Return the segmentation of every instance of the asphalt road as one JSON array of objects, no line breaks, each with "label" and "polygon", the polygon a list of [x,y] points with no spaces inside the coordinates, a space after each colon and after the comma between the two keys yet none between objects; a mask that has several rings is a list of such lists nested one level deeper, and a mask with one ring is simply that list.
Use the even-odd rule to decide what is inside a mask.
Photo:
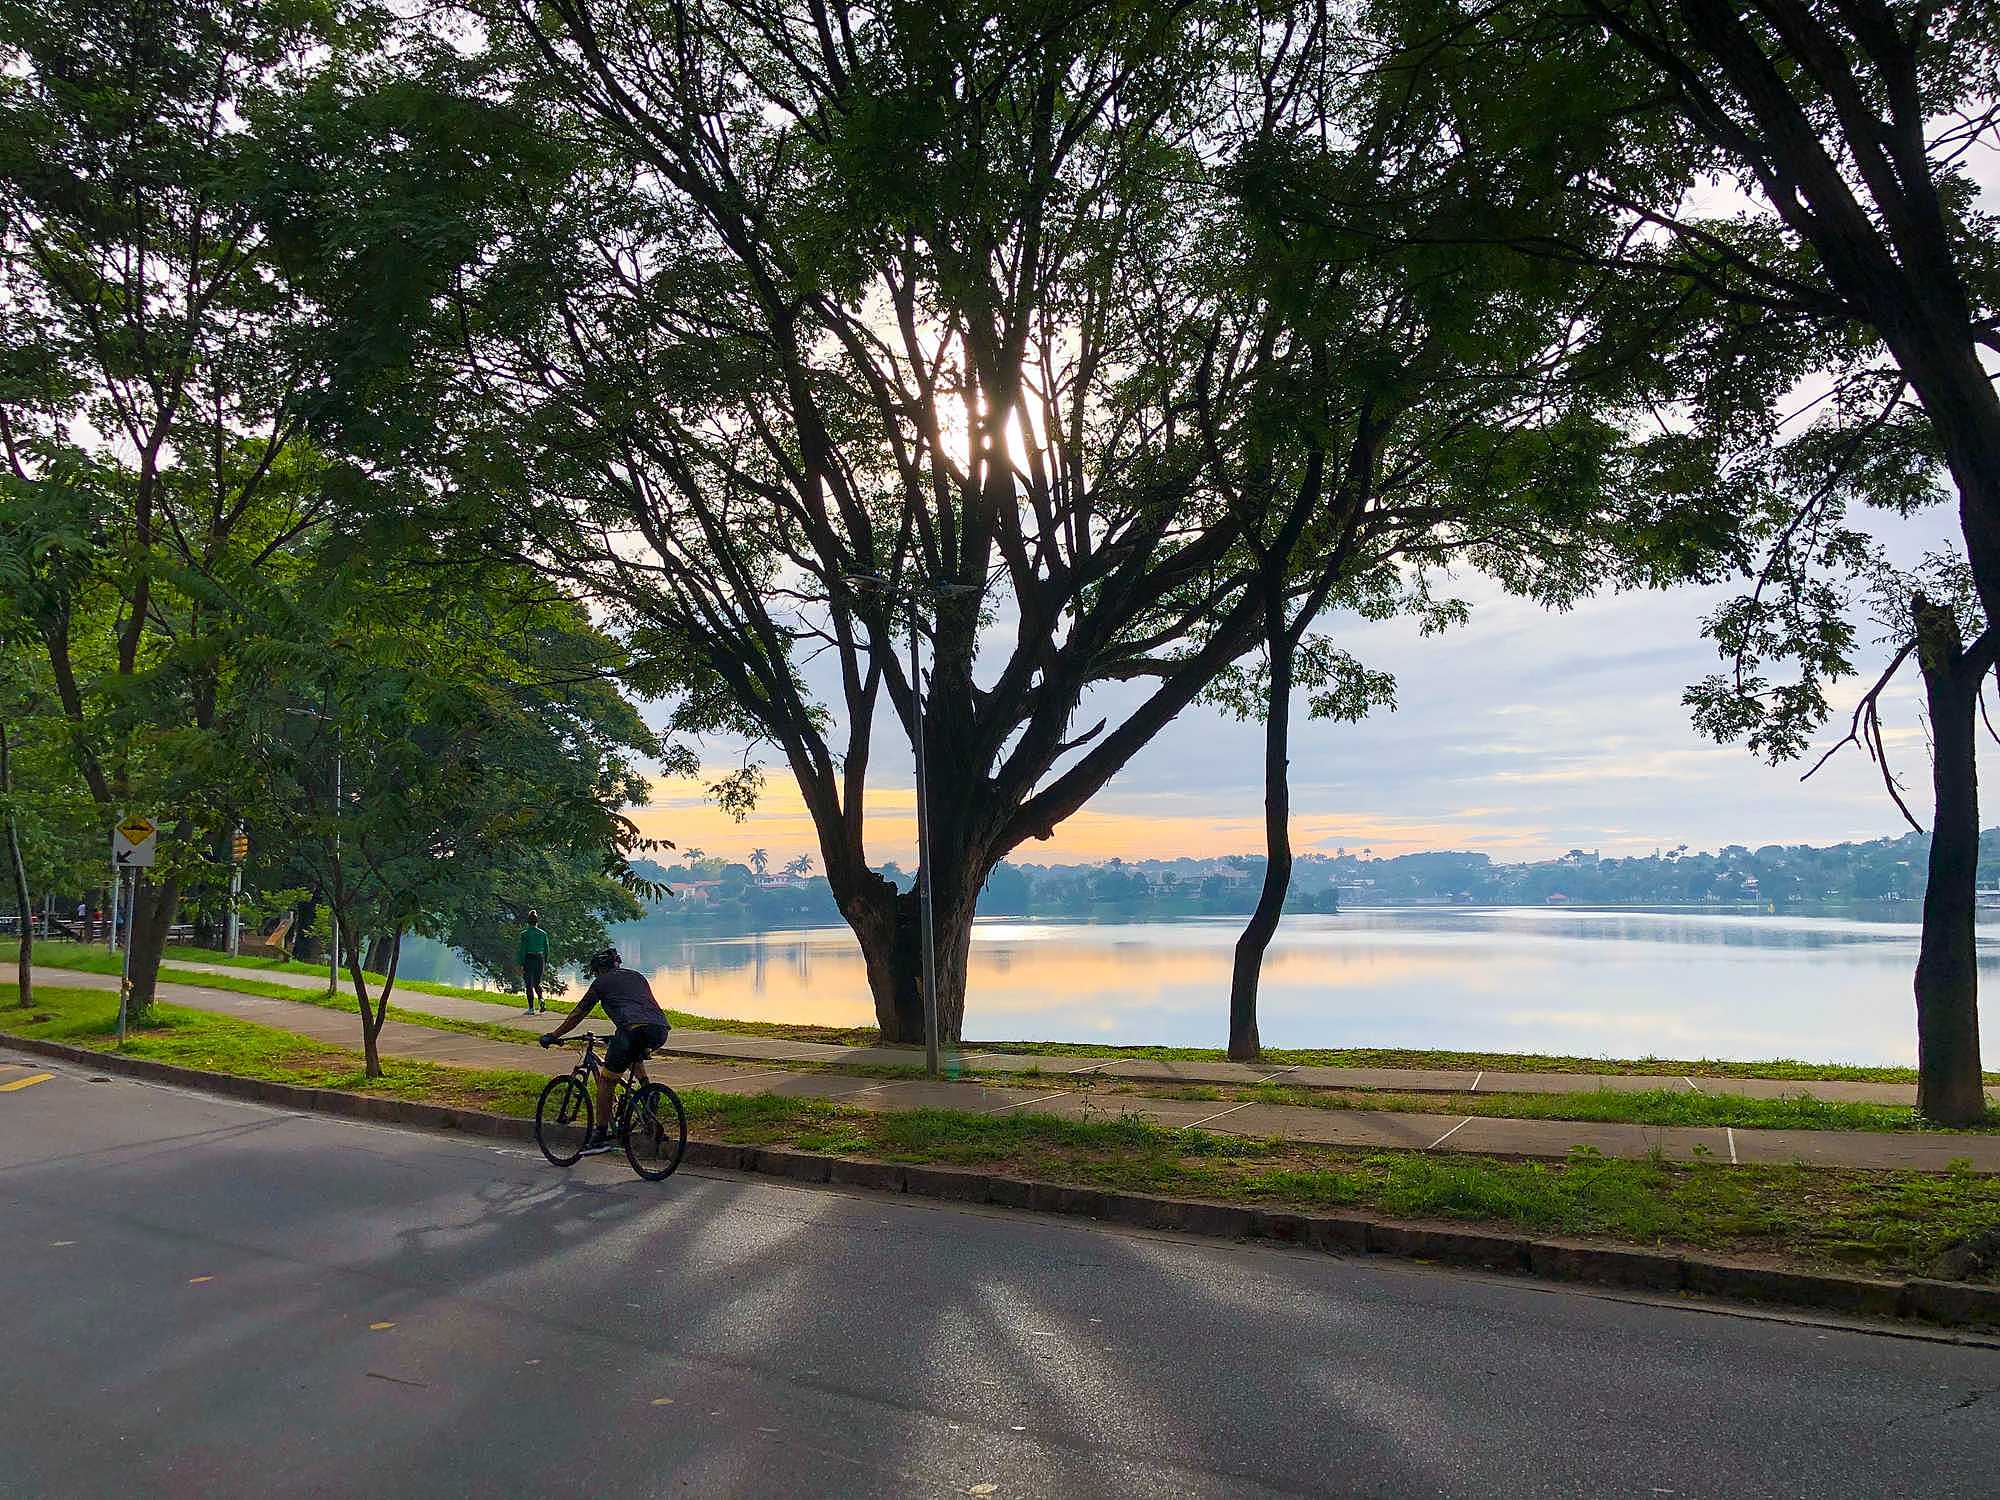
[{"label": "asphalt road", "polygon": [[691,1172],[648,1186],[610,1157],[561,1173],[522,1151],[292,1114],[119,1080],[0,1052],[0,1085],[49,1070],[56,1076],[0,1096],[0,1495],[1172,1495],[1853,1495],[1992,1496],[2000,1413],[2000,1351],[1712,1312],[1388,1263],[1198,1241]]}]

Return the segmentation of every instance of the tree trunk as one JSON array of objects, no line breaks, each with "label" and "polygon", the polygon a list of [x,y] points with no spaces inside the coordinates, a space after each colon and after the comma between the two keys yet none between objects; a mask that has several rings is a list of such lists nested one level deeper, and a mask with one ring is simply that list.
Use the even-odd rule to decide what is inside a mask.
[{"label": "tree trunk", "polygon": [[[7,818],[8,857],[16,904],[20,917],[18,940],[18,982],[17,1004],[24,1009],[33,1005],[33,932],[30,918],[31,896],[19,834],[18,821],[10,806]],[[0,724],[0,796],[10,796],[13,788],[11,772],[10,747],[4,724]]]},{"label": "tree trunk", "polygon": [[1913,598],[1912,610],[1933,735],[1935,809],[1919,958],[1914,983],[1918,1029],[1918,1112],[1938,1124],[1961,1125],[1982,1121],[1985,1111],[1979,1031],[1975,926],[1979,828],[1977,800],[1975,721],[1984,664],[1967,661],[1953,615],[1919,595]]},{"label": "tree trunk", "polygon": [[[841,907],[862,950],[883,1041],[918,1046],[925,1042],[925,1015],[921,989],[922,955],[919,901],[914,881],[909,891],[900,891],[883,881],[881,894],[863,893]],[[947,1044],[957,1042],[962,1034],[970,940],[979,884],[957,881],[935,883],[933,928],[938,982],[939,1039]]]},{"label": "tree trunk", "polygon": [[1258,901],[1235,947],[1230,1003],[1228,1058],[1240,1061],[1254,1060],[1262,1054],[1256,1007],[1263,960],[1281,917],[1293,865],[1289,831],[1288,741],[1294,646],[1279,614],[1267,631],[1270,676],[1265,728],[1265,822],[1267,865]]},{"label": "tree trunk", "polygon": [[898,892],[891,883],[877,877],[870,888],[847,893],[840,901],[842,912],[861,947],[879,1028],[885,1043],[923,1042],[923,1021],[917,977],[920,962],[914,894]]},{"label": "tree trunk", "polygon": [[177,882],[171,879],[156,883],[141,875],[133,903],[132,919],[127,928],[130,951],[131,992],[128,1004],[128,1017],[136,1023],[147,1017],[154,1002],[159,970],[164,954],[168,933],[178,914],[179,891]]},{"label": "tree trunk", "polygon": [[356,999],[362,1027],[365,1076],[372,1078],[383,1076],[379,1050],[379,1035],[385,1023],[387,1010],[399,962],[402,931],[398,930],[389,937],[389,958],[383,985],[372,1001],[368,993],[361,957],[363,943],[359,937],[344,940],[342,945]]}]

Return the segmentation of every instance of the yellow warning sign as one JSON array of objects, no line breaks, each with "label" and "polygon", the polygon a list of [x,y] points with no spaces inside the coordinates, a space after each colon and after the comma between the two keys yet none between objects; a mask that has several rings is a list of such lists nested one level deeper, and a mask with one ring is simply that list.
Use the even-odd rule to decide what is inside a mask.
[{"label": "yellow warning sign", "polygon": [[149,818],[133,814],[120,823],[117,830],[131,845],[137,845],[152,837],[156,831],[156,825]]}]

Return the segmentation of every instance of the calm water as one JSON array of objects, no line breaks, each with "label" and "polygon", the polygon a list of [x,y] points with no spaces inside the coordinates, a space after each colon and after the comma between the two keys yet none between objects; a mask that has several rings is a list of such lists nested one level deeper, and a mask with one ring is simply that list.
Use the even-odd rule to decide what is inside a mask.
[{"label": "calm water", "polygon": [[[1616,1055],[1795,1057],[1863,1063],[1909,1063],[1915,1058],[1910,980],[1918,945],[1915,923],[1714,913],[1426,908],[1287,917],[1267,959],[1261,999],[1262,1038],[1269,1045],[1425,1046]],[[966,1030],[970,1037],[1219,1045],[1226,1039],[1226,1001],[1237,920],[1092,925],[999,920],[978,924],[972,954]],[[835,1024],[873,1021],[859,953],[844,927],[699,939],[641,926],[619,933],[628,961],[650,973],[663,1002],[708,1015]],[[2000,982],[2000,941],[1982,938],[1982,973],[1990,994]],[[2000,1016],[1989,1003],[1988,1065],[2000,1058]]]},{"label": "calm water", "polygon": [[[1260,1010],[1263,1041],[1272,1046],[1415,1046],[1611,1055],[1791,1057],[1861,1063],[1912,1063],[1915,1027],[1909,989],[1919,933],[1914,922],[1703,912],[1416,908],[1286,917],[1266,962]],[[982,921],[975,930],[966,1025],[968,1037],[1222,1045],[1236,918],[1117,924]],[[843,1025],[873,1022],[860,955],[845,927],[701,937],[673,927],[633,924],[616,933],[627,962],[648,972],[663,1003],[706,1015]],[[2000,928],[1981,940],[1982,989],[2000,995]],[[439,951],[407,966],[412,977],[457,978],[455,956]],[[1987,1066],[2000,1065],[2000,1001],[1988,1000],[1984,1031]]]}]

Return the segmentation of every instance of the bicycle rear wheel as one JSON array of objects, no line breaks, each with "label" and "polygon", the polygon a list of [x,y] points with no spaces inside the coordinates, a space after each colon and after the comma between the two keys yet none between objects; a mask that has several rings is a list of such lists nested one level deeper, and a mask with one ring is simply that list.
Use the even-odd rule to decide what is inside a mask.
[{"label": "bicycle rear wheel", "polygon": [[687,1132],[685,1112],[679,1096],[668,1086],[651,1082],[640,1089],[630,1100],[624,1143],[629,1163],[637,1174],[650,1181],[661,1181],[674,1172],[684,1156]]},{"label": "bicycle rear wheel", "polygon": [[551,1164],[566,1167],[578,1161],[593,1122],[593,1109],[588,1088],[572,1074],[551,1079],[542,1092],[535,1114],[535,1134],[538,1146]]}]

